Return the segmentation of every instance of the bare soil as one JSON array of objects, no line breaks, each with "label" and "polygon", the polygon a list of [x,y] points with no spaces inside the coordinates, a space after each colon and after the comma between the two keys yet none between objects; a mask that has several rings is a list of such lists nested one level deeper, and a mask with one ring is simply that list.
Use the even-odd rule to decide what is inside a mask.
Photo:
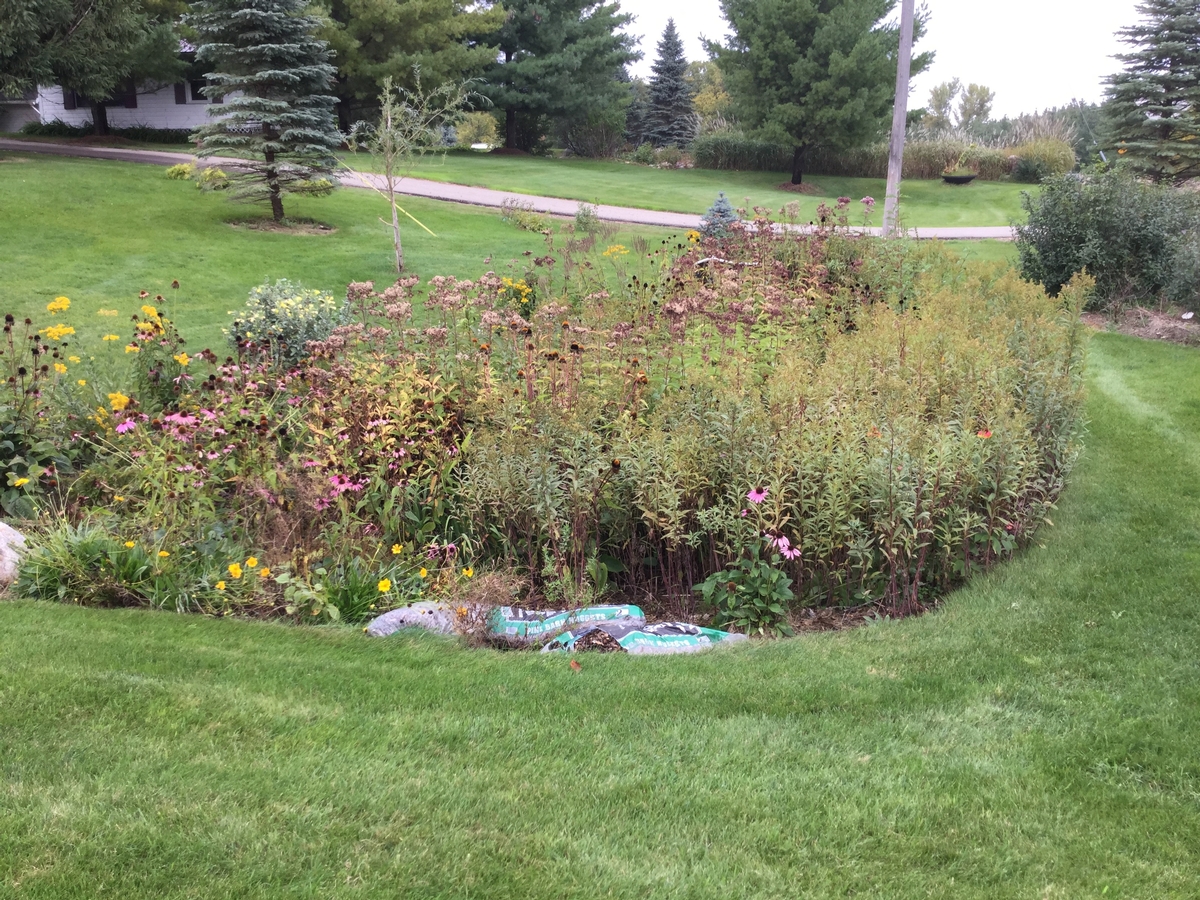
[{"label": "bare soil", "polygon": [[321,222],[298,220],[286,220],[282,222],[276,222],[272,219],[254,219],[252,220],[236,220],[228,222],[230,226],[238,230],[248,230],[272,233],[299,235],[329,235],[335,233],[337,229]]},{"label": "bare soil", "polygon": [[798,184],[794,184],[789,181],[778,184],[777,189],[781,191],[806,195],[817,195],[822,193],[822,189],[816,184],[809,182]]},{"label": "bare soil", "polygon": [[1200,346],[1200,315],[1184,321],[1181,312],[1163,312],[1142,308],[1129,308],[1115,315],[1097,312],[1083,313],[1082,322],[1097,330],[1110,331],[1151,340],[1158,340],[1191,346]]}]

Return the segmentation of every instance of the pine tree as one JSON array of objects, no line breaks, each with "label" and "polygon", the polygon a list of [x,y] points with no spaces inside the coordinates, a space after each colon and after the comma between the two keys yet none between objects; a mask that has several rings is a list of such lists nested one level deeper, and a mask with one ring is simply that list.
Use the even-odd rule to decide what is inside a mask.
[{"label": "pine tree", "polygon": [[205,93],[212,100],[225,100],[224,105],[209,111],[217,120],[197,130],[201,157],[227,152],[247,158],[232,178],[236,199],[269,200],[275,221],[284,219],[283,195],[328,193],[333,186],[328,178],[337,164],[335,152],[344,140],[334,125],[333,110],[337,99],[329,92],[336,72],[327,44],[313,36],[321,20],[304,14],[306,0],[199,0],[188,20],[200,36],[196,59],[213,67]]},{"label": "pine tree", "polygon": [[1118,152],[1136,170],[1156,180],[1181,182],[1200,175],[1200,2],[1196,0],[1147,0],[1137,7],[1144,21],[1119,32],[1134,51],[1117,57],[1126,65],[1124,71],[1110,77],[1105,111]]},{"label": "pine tree", "polygon": [[631,15],[620,13],[619,3],[597,3],[593,0],[509,0],[503,5],[509,11],[502,27],[487,41],[499,45],[501,58],[486,74],[480,92],[489,97],[497,108],[506,111],[505,144],[508,149],[527,149],[537,129],[520,136],[520,125],[549,116],[561,118],[583,118],[625,102],[628,87],[619,80],[623,66],[640,58],[633,38],[618,31],[632,20]]},{"label": "pine tree", "polygon": [[[888,20],[896,0],[720,0],[733,35],[727,46],[709,43],[709,51],[716,56],[738,114],[763,139],[790,142],[793,147],[792,183],[801,182],[806,152],[813,147],[831,151],[851,149],[879,139],[889,125],[895,94],[900,29]],[[911,74],[915,75],[927,68],[933,57],[927,53],[912,57]],[[913,39],[920,37],[923,21],[918,16]]]},{"label": "pine tree", "polygon": [[693,139],[696,129],[696,118],[692,103],[692,91],[687,79],[688,65],[683,46],[673,19],[669,19],[657,47],[657,58],[653,64],[649,87],[649,110],[645,127],[646,137],[656,146],[675,145],[683,148]]},{"label": "pine tree", "polygon": [[710,237],[722,238],[727,237],[732,229],[741,221],[739,217],[724,192],[719,192],[718,197],[701,220],[700,232],[704,235]]},{"label": "pine tree", "polygon": [[626,120],[625,135],[627,142],[636,148],[648,140],[647,135],[647,127],[649,112],[649,87],[643,79],[639,77],[629,80],[629,104],[626,111]]}]

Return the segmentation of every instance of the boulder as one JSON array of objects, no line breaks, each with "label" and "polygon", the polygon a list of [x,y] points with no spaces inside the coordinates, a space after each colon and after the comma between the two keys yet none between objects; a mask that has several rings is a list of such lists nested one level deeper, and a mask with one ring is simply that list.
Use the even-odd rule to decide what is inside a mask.
[{"label": "boulder", "polygon": [[21,555],[25,551],[26,544],[24,536],[7,524],[0,522],[0,586],[6,586],[16,581],[18,575]]}]

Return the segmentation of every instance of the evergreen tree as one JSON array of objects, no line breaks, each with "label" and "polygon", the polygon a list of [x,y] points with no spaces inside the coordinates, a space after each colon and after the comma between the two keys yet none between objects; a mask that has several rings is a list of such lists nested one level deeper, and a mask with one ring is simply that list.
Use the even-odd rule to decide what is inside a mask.
[{"label": "evergreen tree", "polygon": [[[896,0],[722,0],[722,9],[734,34],[728,46],[710,43],[709,51],[716,56],[738,113],[763,139],[788,142],[794,147],[792,183],[801,183],[806,150],[816,147],[833,151],[850,149],[878,139],[889,127],[895,92],[899,26],[886,23]],[[932,60],[932,54],[920,54],[912,59],[912,75],[922,72]],[[914,37],[920,37],[922,21],[917,20]]]},{"label": "evergreen tree", "polygon": [[632,16],[620,12],[619,3],[599,3],[594,0],[510,0],[504,4],[508,14],[502,26],[488,41],[498,45],[502,58],[489,70],[479,91],[489,97],[497,108],[505,110],[505,146],[509,149],[528,149],[537,137],[538,127],[521,134],[521,122],[536,124],[541,117],[585,119],[590,113],[608,110],[625,101],[627,87],[619,79],[624,66],[641,57],[634,49],[635,39],[617,30],[631,22]]},{"label": "evergreen tree", "polygon": [[629,94],[630,98],[626,113],[625,137],[627,142],[635,148],[648,141],[647,132],[647,125],[650,108],[649,103],[649,87],[644,79],[637,77],[629,81]]},{"label": "evergreen tree", "polygon": [[683,148],[693,139],[696,129],[696,116],[693,108],[691,87],[687,80],[688,62],[673,19],[669,19],[657,47],[657,57],[653,64],[649,87],[649,108],[645,129],[647,139],[659,147],[672,144]]},{"label": "evergreen tree", "polygon": [[201,157],[227,152],[248,158],[233,177],[235,199],[268,200],[276,222],[284,217],[282,198],[287,193],[327,193],[333,185],[327,178],[338,164],[334,154],[344,140],[334,125],[333,112],[336,98],[329,92],[336,72],[327,44],[313,36],[321,21],[304,13],[306,0],[199,0],[189,21],[199,34],[198,60],[213,66],[205,92],[209,98],[226,100],[224,106],[209,111],[220,118],[198,130]]},{"label": "evergreen tree", "polygon": [[733,228],[741,221],[739,217],[724,192],[719,192],[717,199],[709,208],[701,221],[700,232],[705,236],[710,237],[723,238],[728,236]]},{"label": "evergreen tree", "polygon": [[329,21],[319,36],[327,38],[335,54],[338,76],[335,92],[339,98],[338,113],[342,129],[349,130],[353,121],[376,109],[383,79],[390,77],[397,88],[415,90],[414,67],[419,67],[423,83],[438,85],[458,82],[478,76],[497,58],[495,42],[485,39],[499,28],[504,18],[504,9],[497,4],[489,9],[468,0],[332,0],[329,6]]},{"label": "evergreen tree", "polygon": [[1117,57],[1126,65],[1124,71],[1110,77],[1105,111],[1118,152],[1134,169],[1158,181],[1181,182],[1200,175],[1200,2],[1196,0],[1147,0],[1137,7],[1144,21],[1119,32],[1134,51]]}]

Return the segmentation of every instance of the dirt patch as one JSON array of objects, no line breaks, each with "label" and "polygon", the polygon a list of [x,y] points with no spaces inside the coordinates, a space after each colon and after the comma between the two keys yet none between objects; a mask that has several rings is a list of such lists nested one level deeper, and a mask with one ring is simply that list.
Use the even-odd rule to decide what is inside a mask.
[{"label": "dirt patch", "polygon": [[277,222],[272,219],[256,219],[254,220],[238,220],[227,222],[231,227],[237,230],[245,230],[296,235],[329,235],[334,233],[338,230],[332,226],[320,222],[301,220],[286,220],[282,222]]},{"label": "dirt patch", "polygon": [[844,630],[864,626],[874,617],[886,615],[877,603],[872,603],[855,607],[828,607],[804,608],[793,613],[789,618],[790,623],[797,633],[827,632]]},{"label": "dirt patch", "polygon": [[1131,308],[1114,315],[1096,312],[1082,314],[1082,321],[1098,331],[1112,331],[1149,340],[1158,340],[1191,346],[1200,346],[1200,315],[1184,320],[1181,312],[1163,312],[1142,308]]},{"label": "dirt patch", "polygon": [[10,156],[0,153],[0,164],[9,163],[27,163],[32,160],[28,157]]},{"label": "dirt patch", "polygon": [[817,185],[810,182],[806,183],[796,184],[789,182],[782,182],[776,186],[776,190],[807,195],[818,195],[822,193],[821,188]]},{"label": "dirt patch", "polygon": [[497,155],[522,156],[529,156],[530,154],[526,151],[515,148],[498,147],[489,151],[490,154]]}]

